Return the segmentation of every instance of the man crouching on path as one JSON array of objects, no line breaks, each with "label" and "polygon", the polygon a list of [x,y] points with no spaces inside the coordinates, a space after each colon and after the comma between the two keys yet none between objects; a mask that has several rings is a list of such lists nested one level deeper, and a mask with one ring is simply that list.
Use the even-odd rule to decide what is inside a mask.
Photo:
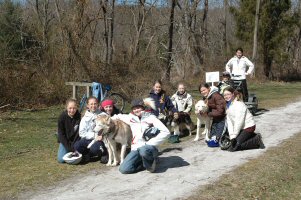
[{"label": "man crouching on path", "polygon": [[130,125],[133,136],[131,148],[131,152],[127,155],[125,159],[120,166],[119,171],[123,174],[129,174],[138,172],[145,169],[152,173],[155,172],[157,159],[158,159],[158,151],[157,146],[163,143],[165,139],[169,137],[170,133],[166,126],[150,112],[146,112],[143,100],[137,99],[132,101],[132,112],[129,114],[119,114],[112,117],[112,119],[119,119]]}]

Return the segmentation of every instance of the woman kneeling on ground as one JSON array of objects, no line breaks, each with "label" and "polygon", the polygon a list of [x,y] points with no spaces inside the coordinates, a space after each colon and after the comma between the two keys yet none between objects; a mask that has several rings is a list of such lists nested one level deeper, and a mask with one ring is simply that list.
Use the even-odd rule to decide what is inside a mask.
[{"label": "woman kneeling on ground", "polygon": [[261,135],[254,133],[256,127],[255,122],[253,116],[250,112],[245,104],[241,101],[239,101],[239,94],[233,88],[229,87],[224,90],[224,97],[226,101],[227,113],[226,117],[227,121],[228,130],[231,142],[231,147],[227,150],[232,151],[245,150],[250,149],[265,148],[265,147],[262,141]]},{"label": "woman kneeling on ground", "polygon": [[74,150],[74,143],[80,139],[79,134],[79,126],[81,118],[81,116],[77,108],[77,104],[76,100],[72,99],[68,99],[66,102],[66,110],[62,112],[58,120],[58,138],[59,146],[57,158],[59,163],[64,163],[63,156],[69,152],[73,152]]},{"label": "woman kneeling on ground", "polygon": [[204,83],[199,85],[199,91],[203,97],[205,102],[207,102],[208,108],[208,112],[204,113],[199,113],[204,116],[206,116],[206,115],[212,118],[212,123],[210,132],[209,136],[211,140],[215,142],[215,145],[210,146],[208,142],[208,146],[215,147],[219,146],[218,145],[219,138],[220,138],[223,132],[225,124],[225,108],[226,104],[225,100],[219,92],[217,87],[213,86],[210,87],[210,85],[206,83]]}]

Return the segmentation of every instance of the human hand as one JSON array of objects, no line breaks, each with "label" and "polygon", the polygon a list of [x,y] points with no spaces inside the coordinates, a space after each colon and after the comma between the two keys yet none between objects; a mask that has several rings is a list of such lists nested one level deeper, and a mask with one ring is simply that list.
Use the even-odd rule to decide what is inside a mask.
[{"label": "human hand", "polygon": [[98,135],[95,139],[95,140],[100,141],[102,140],[102,135]]}]

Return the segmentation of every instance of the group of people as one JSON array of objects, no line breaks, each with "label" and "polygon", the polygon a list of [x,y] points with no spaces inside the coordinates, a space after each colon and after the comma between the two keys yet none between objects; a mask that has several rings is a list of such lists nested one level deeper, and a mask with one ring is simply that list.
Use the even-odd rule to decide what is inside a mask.
[{"label": "group of people", "polygon": [[[58,155],[58,162],[63,163],[64,161],[63,156],[69,152],[77,152],[83,155],[85,162],[92,158],[98,158],[102,163],[106,163],[108,155],[104,142],[102,140],[102,135],[96,135],[94,131],[95,121],[98,115],[108,115],[115,119],[122,120],[130,126],[133,136],[131,151],[127,156],[119,168],[120,172],[125,174],[132,173],[145,169],[151,172],[155,171],[159,151],[158,146],[166,139],[170,136],[170,131],[166,126],[170,115],[176,117],[180,113],[185,116],[187,123],[191,122],[190,114],[193,104],[192,96],[186,92],[185,84],[179,83],[177,93],[169,97],[162,88],[162,81],[156,80],[148,97],[154,98],[157,110],[147,110],[141,98],[132,101],[131,113],[127,114],[123,114],[114,106],[114,102],[110,99],[102,101],[100,107],[97,97],[89,97],[87,101],[87,110],[82,118],[77,109],[77,104],[75,100],[71,99],[67,100],[66,105],[66,109],[60,116],[58,122],[58,140],[59,144]],[[214,137],[218,140],[226,126],[228,130],[231,142],[229,151],[233,151],[260,148],[264,148],[261,135],[254,133],[256,126],[252,115],[247,108],[245,104],[241,101],[237,92],[230,84],[221,91],[217,87],[204,83],[199,85],[199,91],[209,108],[208,112],[200,113],[200,115],[206,115],[212,118],[212,123],[210,137]],[[245,85],[242,87],[246,87],[245,76],[252,73],[254,67],[248,59],[242,55],[242,49],[237,49],[235,57],[230,60],[226,65],[227,75],[234,74],[241,75],[244,79]],[[158,131],[158,135],[146,141],[142,134],[151,127],[155,127]],[[89,145],[92,140],[96,140],[90,148]],[[179,135],[180,133],[174,131],[173,135]],[[246,71],[247,65],[250,68]]]}]

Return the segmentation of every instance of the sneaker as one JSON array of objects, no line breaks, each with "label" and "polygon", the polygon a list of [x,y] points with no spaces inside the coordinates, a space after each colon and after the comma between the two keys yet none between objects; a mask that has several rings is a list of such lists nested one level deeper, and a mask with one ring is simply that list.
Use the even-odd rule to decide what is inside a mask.
[{"label": "sneaker", "polygon": [[150,168],[147,169],[147,171],[151,172],[149,173],[154,173],[156,169],[157,159],[154,159],[154,160]]},{"label": "sneaker", "polygon": [[265,149],[265,146],[263,142],[262,137],[260,133],[257,133],[258,137],[259,147],[261,149]]}]

